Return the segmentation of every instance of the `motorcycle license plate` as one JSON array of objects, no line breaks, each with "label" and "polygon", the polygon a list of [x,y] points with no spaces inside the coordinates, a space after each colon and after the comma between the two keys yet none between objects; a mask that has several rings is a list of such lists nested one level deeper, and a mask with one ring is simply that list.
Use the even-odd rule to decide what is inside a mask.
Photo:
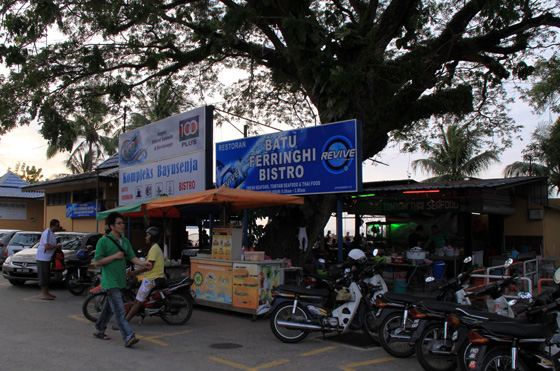
[{"label": "motorcycle license plate", "polygon": [[16,267],[15,272],[24,273],[31,273],[31,269],[23,268],[17,268]]}]

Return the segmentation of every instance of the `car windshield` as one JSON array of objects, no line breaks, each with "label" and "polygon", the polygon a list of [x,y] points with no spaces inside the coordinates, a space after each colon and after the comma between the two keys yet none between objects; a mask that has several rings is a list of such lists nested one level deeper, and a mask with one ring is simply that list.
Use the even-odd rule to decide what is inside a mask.
[{"label": "car windshield", "polygon": [[14,238],[9,242],[11,243],[9,244],[25,246],[23,245],[29,246],[40,240],[41,235],[39,234],[31,234],[19,233],[14,236]]},{"label": "car windshield", "polygon": [[63,250],[74,250],[78,248],[79,248],[81,239],[83,238],[82,236],[70,235],[57,235],[57,243],[61,244]]}]

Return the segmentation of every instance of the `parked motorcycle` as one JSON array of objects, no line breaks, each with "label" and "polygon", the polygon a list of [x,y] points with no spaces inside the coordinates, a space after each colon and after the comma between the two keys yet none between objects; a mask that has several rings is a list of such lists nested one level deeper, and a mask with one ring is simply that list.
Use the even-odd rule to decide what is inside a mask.
[{"label": "parked motorcycle", "polygon": [[77,254],[77,259],[66,261],[67,268],[63,274],[65,285],[71,294],[78,296],[90,289],[100,285],[100,274],[101,272],[100,267],[94,266],[90,264],[95,252],[95,250],[87,252],[86,250],[80,250]]},{"label": "parked motorcycle", "polygon": [[[560,290],[557,286],[554,291],[540,295],[531,303],[526,308],[523,319],[510,322],[496,322],[488,319],[478,318],[470,313],[459,314],[454,316],[460,327],[467,327],[468,347],[462,348],[458,354],[458,362],[464,362],[467,370],[560,370],[560,336],[559,332],[560,324]],[[555,284],[560,285],[560,268],[554,274]]]},{"label": "parked motorcycle", "polygon": [[371,289],[365,280],[373,275],[372,270],[365,269],[367,260],[364,252],[358,249],[354,249],[349,252],[349,261],[340,266],[336,266],[330,273],[334,280],[330,281],[326,280],[322,283],[327,286],[323,288],[311,288],[289,285],[280,285],[273,289],[273,299],[271,311],[270,326],[273,333],[279,340],[289,343],[295,343],[303,340],[312,332],[321,332],[325,334],[330,332],[345,333],[362,324],[366,313],[372,309],[364,293]]},{"label": "parked motorcycle", "polygon": [[[410,315],[410,311],[414,308],[422,301],[429,298],[423,297],[417,297],[409,294],[391,293],[387,292],[376,299],[375,306],[377,309],[376,320],[372,330],[377,331],[379,342],[386,352],[396,357],[402,358],[411,356],[415,351],[415,346],[412,337],[417,328],[419,323],[419,319],[413,319]],[[447,301],[469,305],[470,301],[464,287],[468,281],[473,270],[471,269],[461,274],[455,279],[450,279],[444,286],[437,288],[440,289],[436,300]],[[463,262],[466,265],[472,261],[472,257],[466,257]],[[427,282],[433,281],[433,277],[428,277]]]},{"label": "parked motorcycle", "polygon": [[[505,321],[510,322],[513,315],[511,308],[512,303],[508,306],[511,316],[504,316],[500,314],[473,310],[470,306],[460,305],[449,302],[441,302],[425,300],[419,303],[412,313],[413,319],[421,319],[411,340],[415,343],[418,361],[426,371],[453,371],[457,366],[457,360],[456,355],[453,351],[454,347],[453,337],[447,320],[450,315],[458,311],[480,316],[495,321]],[[493,282],[475,292],[471,292],[470,296],[478,296],[489,295],[496,300],[502,299],[506,301],[504,294],[506,290],[516,278],[510,277],[497,282]],[[455,339],[459,342],[466,342],[466,335]]]},{"label": "parked motorcycle", "polygon": [[[146,316],[159,316],[166,323],[172,325],[182,325],[186,323],[192,315],[193,309],[195,302],[195,294],[190,290],[193,280],[186,276],[181,278],[170,279],[160,278],[155,281],[156,285],[150,292],[146,301],[142,303],[142,305],[136,316],[141,316],[140,325]],[[102,309],[107,297],[106,292],[99,286],[89,291],[91,292],[82,305],[82,311],[85,317],[89,320],[95,322]],[[136,295],[129,286],[123,292],[123,300],[125,304],[125,309],[127,313],[131,308]]]}]

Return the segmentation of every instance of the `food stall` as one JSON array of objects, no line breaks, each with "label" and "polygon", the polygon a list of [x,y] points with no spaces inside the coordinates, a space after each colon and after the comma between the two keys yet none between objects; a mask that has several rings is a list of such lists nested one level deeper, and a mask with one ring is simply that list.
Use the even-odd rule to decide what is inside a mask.
[{"label": "food stall", "polygon": [[[228,226],[212,228],[211,253],[198,255],[190,258],[191,265],[190,270],[194,283],[192,288],[197,294],[196,300],[198,304],[245,313],[256,315],[267,311],[271,300],[271,288],[282,283],[283,260],[264,260],[264,252],[243,251],[242,244],[243,231],[234,224],[227,225],[224,217],[221,223]],[[226,207],[229,211],[236,211],[244,209],[289,204],[303,204],[303,197],[293,196],[229,188],[223,186],[219,188],[181,196],[169,197],[146,204],[148,210],[159,209],[163,211],[173,207],[182,210],[188,205],[215,205],[225,214]]]},{"label": "food stall", "polygon": [[191,273],[194,283],[192,288],[196,293],[196,299],[199,304],[256,315],[267,310],[271,300],[271,288],[281,283],[281,270],[283,262],[279,260],[264,260],[264,252],[242,252],[242,230],[238,228],[214,228],[212,238],[212,249],[209,255],[201,255],[191,258]]}]

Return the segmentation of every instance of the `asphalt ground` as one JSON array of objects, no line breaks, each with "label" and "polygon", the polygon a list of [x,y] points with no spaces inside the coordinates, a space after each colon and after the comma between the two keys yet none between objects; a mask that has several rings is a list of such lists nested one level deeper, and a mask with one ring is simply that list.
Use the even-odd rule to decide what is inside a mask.
[{"label": "asphalt ground", "polygon": [[119,332],[108,329],[106,333],[113,338],[107,342],[93,337],[93,324],[83,317],[81,309],[85,296],[73,296],[62,285],[54,286],[51,291],[58,297],[52,301],[41,301],[40,290],[36,284],[28,283],[23,286],[12,286],[6,279],[0,279],[0,309],[2,334],[0,342],[0,366],[2,370],[32,369],[37,370],[274,370],[401,370],[421,370],[416,358],[400,359],[393,358],[359,332],[324,338],[318,333],[312,333],[304,341],[294,344],[286,344],[275,338],[270,329],[268,318],[256,318],[243,314],[200,306],[196,306],[190,321],[184,326],[169,326],[158,317],[147,317],[141,326],[136,320],[131,323],[141,341],[132,348],[125,348]]}]

